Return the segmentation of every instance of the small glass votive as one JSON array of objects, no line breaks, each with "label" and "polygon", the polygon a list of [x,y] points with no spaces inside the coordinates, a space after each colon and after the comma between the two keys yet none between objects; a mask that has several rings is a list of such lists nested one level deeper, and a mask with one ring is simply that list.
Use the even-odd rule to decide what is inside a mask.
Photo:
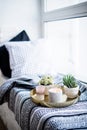
[{"label": "small glass votive", "polygon": [[39,100],[44,100],[45,88],[45,86],[41,85],[40,85],[36,87],[36,98]]}]

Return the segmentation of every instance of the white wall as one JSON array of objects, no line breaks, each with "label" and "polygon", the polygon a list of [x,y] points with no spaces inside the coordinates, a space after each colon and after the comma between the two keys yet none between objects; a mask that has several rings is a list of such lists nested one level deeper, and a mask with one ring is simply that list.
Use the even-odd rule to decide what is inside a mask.
[{"label": "white wall", "polygon": [[3,38],[4,40],[8,40],[11,37],[18,33],[20,31],[24,29],[26,30],[29,35],[31,39],[35,39],[39,38],[41,34],[40,31],[41,27],[40,29],[40,10],[39,12],[40,4],[40,0],[0,0],[0,38],[3,42]]},{"label": "white wall", "polygon": [[[31,40],[39,38],[41,35],[41,31],[40,33],[41,29],[40,16],[40,0],[0,0],[0,42],[6,41],[13,37],[17,34],[24,29],[28,34]],[[1,71],[0,74],[0,84],[1,84],[5,81],[4,77],[1,76]]]}]

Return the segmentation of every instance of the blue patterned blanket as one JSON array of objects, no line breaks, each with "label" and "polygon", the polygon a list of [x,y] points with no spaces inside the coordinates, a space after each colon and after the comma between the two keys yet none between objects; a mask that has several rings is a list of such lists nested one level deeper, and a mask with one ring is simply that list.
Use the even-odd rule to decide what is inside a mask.
[{"label": "blue patterned blanket", "polygon": [[[6,101],[8,101],[9,107],[14,113],[15,115],[15,117],[19,125],[21,126],[22,130],[58,130],[75,129],[75,130],[78,129],[84,130],[82,129],[87,129],[87,88],[87,84],[79,82],[81,94],[79,101],[77,103],[67,107],[63,108],[50,108],[39,106],[32,102],[31,98],[30,97],[30,90],[34,88],[37,84],[34,80],[26,78],[20,78],[18,79],[11,79],[4,83],[0,88],[0,104],[1,104]],[[58,83],[61,83],[62,79],[62,76],[56,76],[58,77],[54,80]],[[7,98],[8,96],[8,100],[6,100]]]}]

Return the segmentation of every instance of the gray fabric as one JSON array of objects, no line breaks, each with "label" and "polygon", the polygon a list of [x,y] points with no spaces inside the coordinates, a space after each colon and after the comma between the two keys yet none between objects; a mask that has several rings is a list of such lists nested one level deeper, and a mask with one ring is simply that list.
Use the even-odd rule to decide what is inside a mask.
[{"label": "gray fabric", "polygon": [[[7,93],[7,92],[11,92],[9,91],[14,87],[18,86],[20,88],[24,87],[22,88],[32,89],[37,85],[36,81],[35,83],[33,79],[25,78],[20,78],[16,79],[15,77],[15,79],[13,78],[8,80],[6,80],[8,81],[4,83],[0,88],[0,104],[4,103],[3,102],[3,100],[5,96]],[[35,78],[36,78],[36,77],[35,76]]]},{"label": "gray fabric", "polygon": [[[28,78],[21,78],[19,79],[12,80],[14,79],[12,79],[8,81],[0,87],[0,104],[3,103],[3,98],[7,95],[7,91],[10,97],[8,103],[9,101],[9,108],[14,112],[16,120],[20,125],[22,129],[23,130],[57,130],[76,129],[87,129],[87,92],[86,88],[87,84],[79,82],[81,93],[82,91],[79,102],[68,107],[62,108],[50,108],[39,106],[32,102],[31,98],[30,97],[30,90],[34,88],[36,84],[36,83],[34,84],[33,80],[29,80]],[[55,78],[56,83],[62,83],[62,78],[63,77],[59,76]]]}]

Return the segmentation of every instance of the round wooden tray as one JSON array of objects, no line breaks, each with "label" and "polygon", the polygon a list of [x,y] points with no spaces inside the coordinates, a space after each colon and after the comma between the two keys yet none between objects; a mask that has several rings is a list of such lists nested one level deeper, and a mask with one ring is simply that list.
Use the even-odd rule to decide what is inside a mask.
[{"label": "round wooden tray", "polygon": [[33,102],[39,105],[40,103],[41,106],[52,107],[58,107],[58,108],[62,107],[66,107],[71,105],[77,102],[80,96],[80,92],[79,90],[78,96],[72,99],[67,98],[67,100],[66,101],[61,103],[57,103],[49,102],[48,98],[48,94],[47,96],[46,94],[44,100],[38,100],[36,96],[36,91],[34,88],[32,91],[31,89],[30,95]]}]

